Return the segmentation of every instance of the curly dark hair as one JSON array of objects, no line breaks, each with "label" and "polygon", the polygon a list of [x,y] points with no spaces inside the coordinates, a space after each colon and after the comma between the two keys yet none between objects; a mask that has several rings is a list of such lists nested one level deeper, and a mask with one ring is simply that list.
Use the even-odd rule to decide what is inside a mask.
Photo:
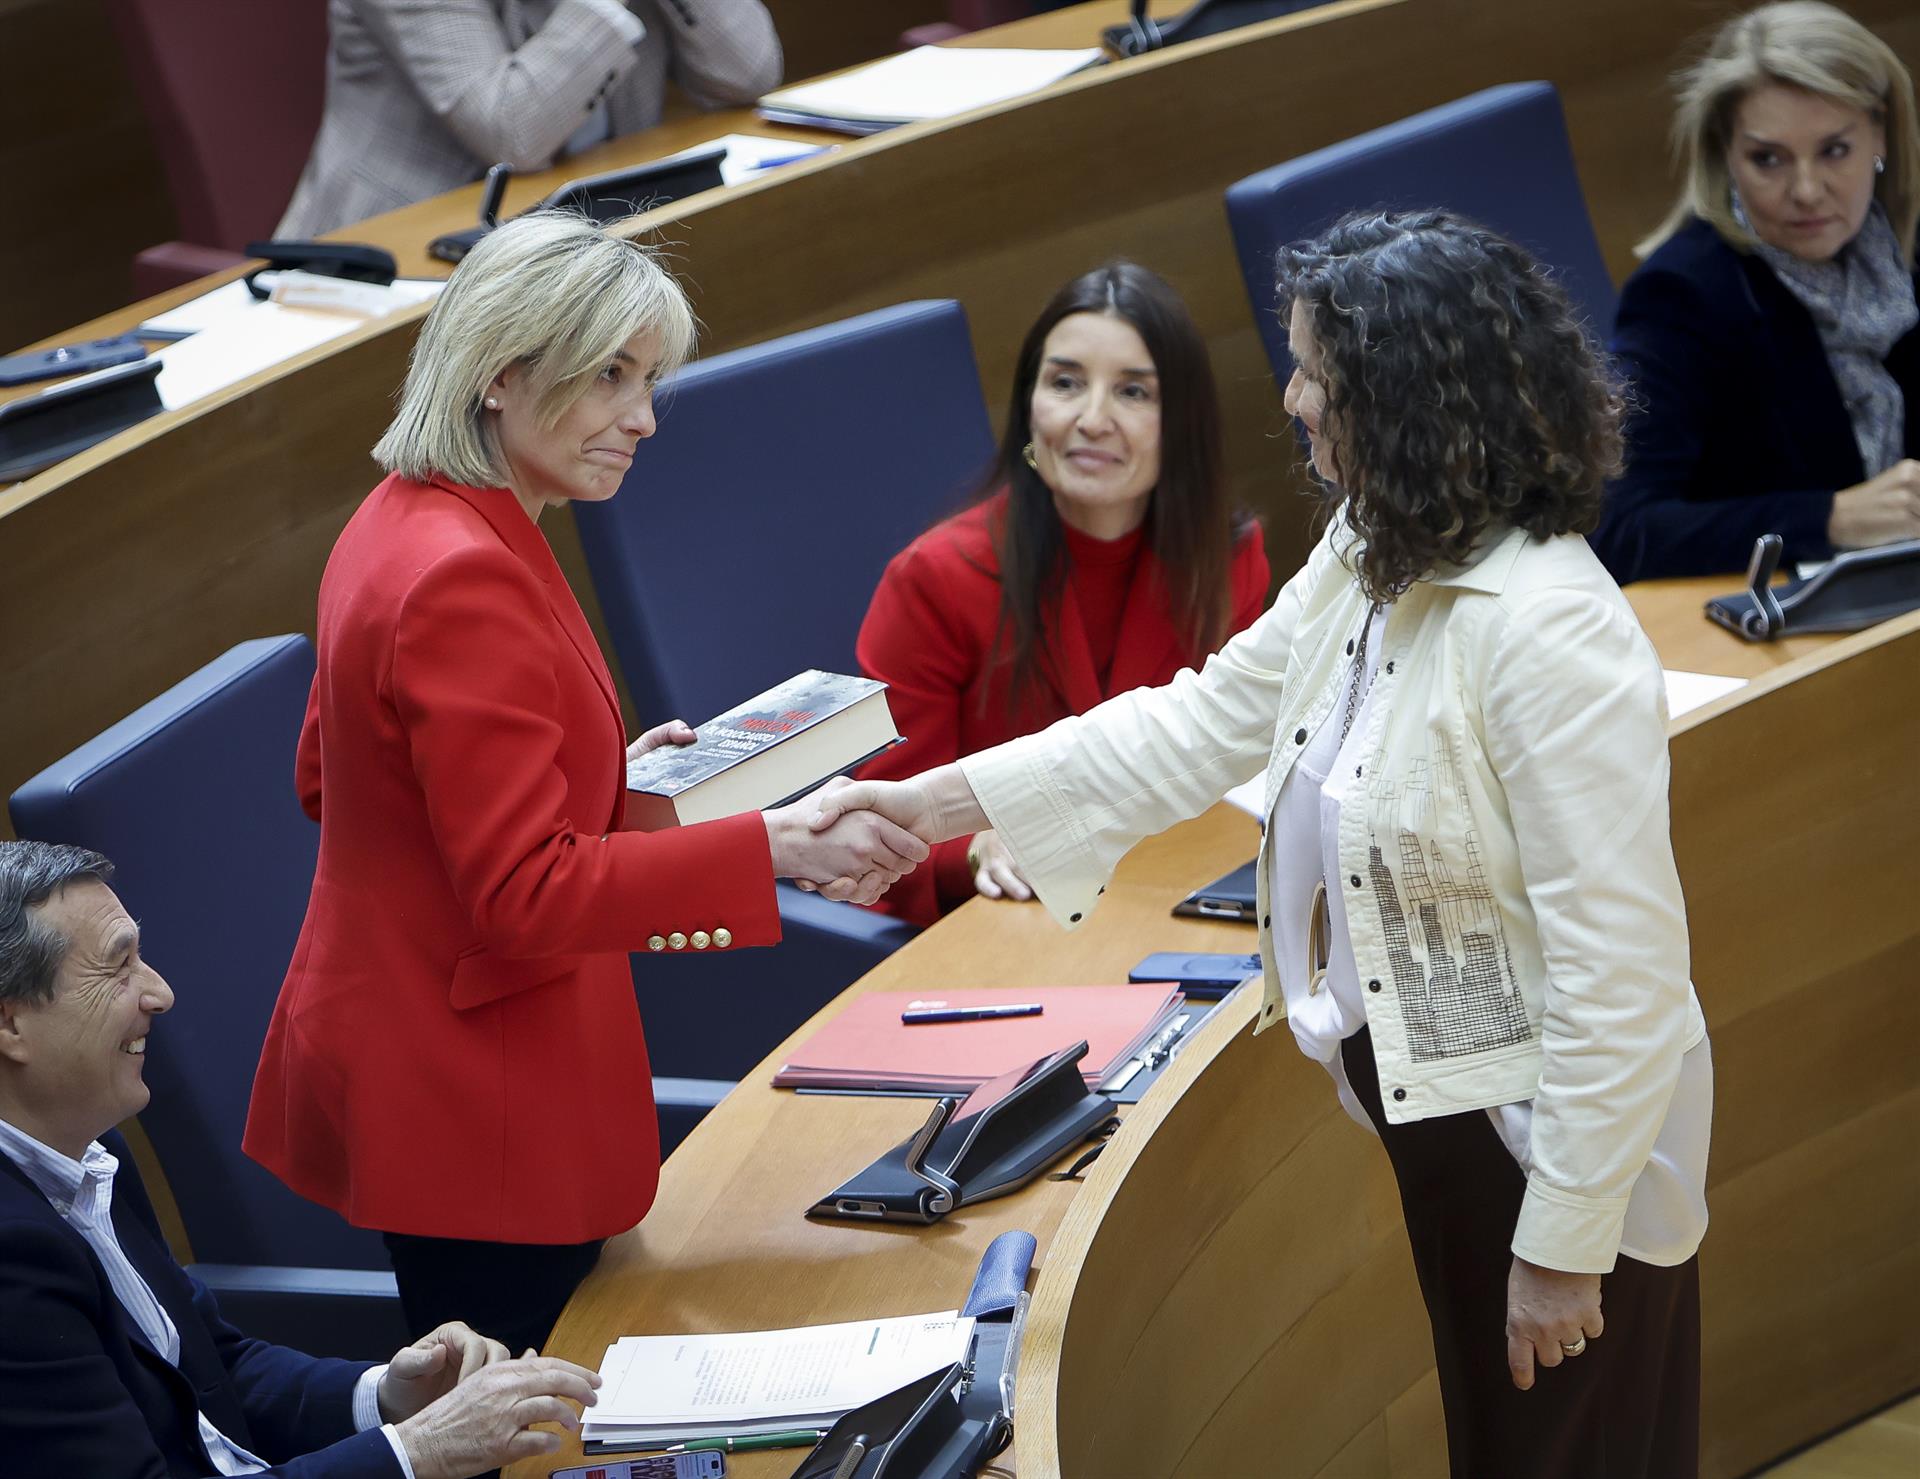
[{"label": "curly dark hair", "polygon": [[1621,393],[1563,289],[1528,253],[1496,232],[1442,209],[1353,213],[1313,239],[1281,247],[1277,261],[1279,311],[1286,322],[1299,304],[1321,358],[1320,375],[1328,398],[1325,424],[1336,454],[1341,487],[1329,489],[1330,509],[1341,505],[1364,542],[1354,572],[1369,598],[1386,603],[1441,566],[1468,564],[1487,536],[1516,525],[1537,538],[1593,530],[1599,519],[1605,482],[1621,468]]}]

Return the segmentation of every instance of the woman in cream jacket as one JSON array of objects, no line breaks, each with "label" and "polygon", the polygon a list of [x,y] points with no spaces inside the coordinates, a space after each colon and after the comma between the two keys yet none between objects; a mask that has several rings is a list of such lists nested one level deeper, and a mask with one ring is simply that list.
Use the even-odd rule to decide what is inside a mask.
[{"label": "woman in cream jacket", "polygon": [[1441,211],[1360,215],[1280,254],[1280,290],[1297,368],[1285,394],[1331,497],[1327,533],[1270,610],[1201,669],[904,783],[854,783],[821,802],[820,821],[868,805],[932,841],[993,826],[1048,909],[1069,928],[1090,917],[1109,873],[1134,842],[1207,808],[1230,787],[1265,772],[1266,819],[1259,870],[1266,999],[1256,1030],[1287,1021],[1302,1049],[1326,1065],[1347,1108],[1379,1134],[1394,1165],[1435,1344],[1455,1476],[1608,1479],[1692,1474],[1697,1446],[1698,1294],[1711,1071],[1668,831],[1666,713],[1660,666],[1633,615],[1584,540],[1619,455],[1619,403],[1557,285],[1509,241]]}]

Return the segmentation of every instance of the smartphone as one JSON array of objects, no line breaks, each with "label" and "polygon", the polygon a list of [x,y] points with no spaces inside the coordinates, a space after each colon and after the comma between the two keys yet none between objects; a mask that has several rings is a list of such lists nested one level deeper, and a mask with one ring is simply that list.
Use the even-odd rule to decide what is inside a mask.
[{"label": "smartphone", "polygon": [[725,1458],[720,1452],[700,1451],[687,1453],[658,1455],[630,1460],[614,1460],[552,1470],[548,1479],[722,1479],[726,1472]]},{"label": "smartphone", "polygon": [[1189,997],[1203,999],[1220,997],[1248,978],[1262,974],[1261,957],[1257,954],[1163,952],[1149,955],[1129,972],[1129,982],[1168,982],[1180,985]]}]

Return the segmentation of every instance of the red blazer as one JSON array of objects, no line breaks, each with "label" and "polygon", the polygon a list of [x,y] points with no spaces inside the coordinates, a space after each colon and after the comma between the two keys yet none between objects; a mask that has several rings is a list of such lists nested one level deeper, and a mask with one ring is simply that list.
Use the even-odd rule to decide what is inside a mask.
[{"label": "red blazer", "polygon": [[[1174,625],[1161,570],[1149,544],[1137,560],[1106,682],[1099,681],[1071,581],[1051,617],[1039,684],[1030,688],[1016,713],[1009,710],[1007,666],[987,661],[999,621],[1000,583],[990,527],[1008,498],[1004,491],[938,525],[893,559],[882,576],[859,634],[856,654],[863,672],[889,684],[889,705],[905,741],[861,769],[862,777],[899,779],[1040,729],[1063,717],[1084,713],[1109,697],[1141,686],[1159,686],[1209,654],[1193,650]],[[891,888],[875,907],[925,925],[974,894],[966,837],[935,846],[931,859]],[[1232,594],[1229,636],[1248,626],[1264,607],[1270,576],[1260,528],[1253,522],[1238,537],[1229,569]]]},{"label": "red blazer", "polygon": [[544,539],[509,492],[389,478],[372,492],[336,543],[319,588],[317,672],[296,762],[302,803],[322,826],[308,915],[269,1027],[253,1091],[244,1149],[298,1192],[369,1228],[421,1235],[523,1243],[579,1242],[627,1230],[649,1209],[658,1176],[658,1137],[648,1064],[626,952],[701,930],[736,947],[776,943],[780,932],[766,832],[757,813],[657,834],[623,833],[625,738],[614,686],[591,632]]}]

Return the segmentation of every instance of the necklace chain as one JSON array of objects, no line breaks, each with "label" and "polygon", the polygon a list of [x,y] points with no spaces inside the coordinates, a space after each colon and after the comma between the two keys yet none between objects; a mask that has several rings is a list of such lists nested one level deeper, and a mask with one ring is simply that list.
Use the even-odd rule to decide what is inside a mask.
[{"label": "necklace chain", "polygon": [[1365,681],[1366,666],[1370,633],[1380,608],[1377,602],[1370,604],[1355,647],[1354,667],[1348,690],[1344,719],[1339,744],[1344,745],[1356,720],[1360,704],[1370,684]]}]

